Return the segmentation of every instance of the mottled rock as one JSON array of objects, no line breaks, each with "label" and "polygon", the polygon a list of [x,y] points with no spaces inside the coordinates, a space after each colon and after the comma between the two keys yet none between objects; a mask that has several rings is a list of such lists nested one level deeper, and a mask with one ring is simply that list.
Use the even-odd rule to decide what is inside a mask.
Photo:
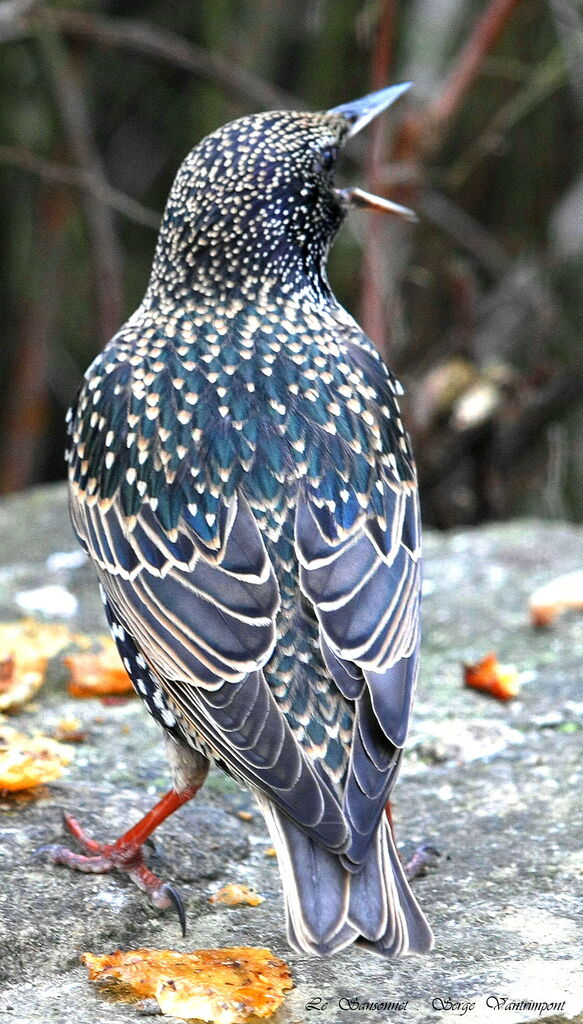
[{"label": "mottled rock", "polygon": [[[0,800],[0,1020],[16,1024],[128,1024],[144,1018],[136,1007],[106,1002],[88,982],[78,954],[142,946],[172,947],[181,950],[212,946],[267,945],[291,964],[296,985],[276,1019],[277,1024],[408,1021],[430,1024],[463,1018],[480,1024],[583,1020],[582,899],[583,615],[565,615],[552,630],[535,632],[528,621],[527,597],[535,586],[583,564],[583,530],[574,526],[528,521],[427,536],[423,660],[415,721],[393,812],[405,853],[426,839],[443,852],[438,870],[414,884],[437,935],[434,953],[389,964],[353,948],[327,962],[293,953],[286,946],[277,864],[264,853],[271,843],[259,815],[242,822],[236,811],[253,809],[251,798],[215,771],[199,797],[160,828],[151,865],[180,888],[188,904],[189,934],[183,941],[174,915],[154,910],[131,884],[116,876],[80,875],[43,863],[35,848],[63,839],[62,811],[74,811],[95,837],[111,838],[152,803],[169,783],[159,732],[135,699],[117,707],[67,698],[60,659],[52,661],[48,681],[33,704],[10,720],[21,728],[50,730],[61,717],[77,716],[88,734],[66,774],[35,798]],[[19,618],[23,605],[20,595],[56,586],[40,609],[58,612],[76,630],[99,632],[105,625],[91,566],[79,560],[67,517],[65,489],[61,485],[28,492],[0,503],[0,619]],[[519,699],[504,705],[462,687],[461,663],[477,661],[491,649],[525,675]],[[254,886],[266,899],[258,908],[210,906],[209,894],[233,880]]]}]

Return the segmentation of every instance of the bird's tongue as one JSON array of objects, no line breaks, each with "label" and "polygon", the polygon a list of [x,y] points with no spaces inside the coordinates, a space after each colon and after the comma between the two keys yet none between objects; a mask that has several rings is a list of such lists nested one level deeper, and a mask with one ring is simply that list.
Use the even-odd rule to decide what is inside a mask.
[{"label": "bird's tongue", "polygon": [[409,208],[382,197],[377,196],[357,187],[343,189],[336,189],[336,195],[342,205],[346,207],[357,207],[395,215],[412,222],[417,222],[417,215]]}]

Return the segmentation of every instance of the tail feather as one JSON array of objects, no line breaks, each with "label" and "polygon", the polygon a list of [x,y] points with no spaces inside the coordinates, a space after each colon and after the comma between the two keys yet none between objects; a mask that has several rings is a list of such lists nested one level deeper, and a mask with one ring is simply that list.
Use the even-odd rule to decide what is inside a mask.
[{"label": "tail feather", "polygon": [[307,836],[263,796],[258,798],[277,852],[283,884],[289,942],[296,949],[321,956],[331,955],[356,941],[390,960],[411,952],[426,953],[433,947],[433,935],[408,885],[386,819],[382,819],[361,870],[356,873],[347,870],[342,864],[340,857],[328,851]]},{"label": "tail feather", "polygon": [[388,840],[387,847],[390,864],[397,888],[399,902],[404,918],[404,924],[409,951],[423,953],[430,951],[434,944],[433,934],[423,913],[415,897],[412,892],[404,872],[402,864],[394,843],[391,831],[386,821],[383,821]]},{"label": "tail feather", "polygon": [[394,886],[391,878],[384,869],[382,858],[382,843],[380,829],[370,846],[368,855],[358,873],[349,872],[350,878],[350,896],[348,920],[355,930],[356,934],[372,942],[379,940],[385,934],[390,922],[389,907],[395,904]]},{"label": "tail feather", "polygon": [[[291,944],[310,952],[315,942],[327,944],[345,921],[349,897],[349,887],[347,878],[338,858],[334,855],[322,856],[323,848],[311,840],[293,823],[276,809],[273,804],[260,794],[258,799],[268,825],[277,853],[286,896],[286,910]],[[329,892],[334,894],[334,900],[322,900],[318,893]]]}]

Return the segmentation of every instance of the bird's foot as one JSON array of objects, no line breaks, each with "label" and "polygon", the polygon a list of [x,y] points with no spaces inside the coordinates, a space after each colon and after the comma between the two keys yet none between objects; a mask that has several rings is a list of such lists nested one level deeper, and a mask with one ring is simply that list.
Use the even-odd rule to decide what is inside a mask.
[{"label": "bird's foot", "polygon": [[[437,868],[441,853],[434,847],[429,844],[421,844],[413,853],[409,860],[405,861],[403,857],[399,855],[402,862],[405,877],[410,881],[416,878],[423,877],[429,873],[429,871]],[[396,842],[391,803],[389,800],[385,807],[385,812],[394,842]]]},{"label": "bird's foot", "polygon": [[413,879],[424,876],[437,867],[441,854],[436,848],[430,845],[420,845],[414,852],[410,859],[403,864],[403,870],[406,878],[410,881]]},{"label": "bird's foot", "polygon": [[178,915],[183,935],[186,933],[186,919],[184,905],[179,893],[174,887],[164,882],[148,868],[143,856],[143,846],[157,826],[175,810],[194,796],[199,787],[192,786],[180,792],[170,791],[134,826],[113,843],[99,843],[88,835],[77,820],[69,814],[64,814],[64,825],[85,852],[77,853],[60,844],[53,844],[42,847],[37,852],[46,855],[51,863],[64,865],[74,870],[89,873],[107,873],[115,870],[125,872],[141,890],[147,893],[152,904],[158,908],[173,907]]},{"label": "bird's foot", "polygon": [[41,848],[38,852],[46,854],[51,863],[64,865],[72,869],[86,873],[107,873],[115,870],[125,872],[141,890],[147,893],[152,904],[157,908],[162,909],[173,906],[176,911],[184,934],[186,929],[186,922],[184,906],[179,892],[172,886],[162,881],[145,863],[142,845],[124,843],[125,836],[113,844],[101,844],[89,837],[75,818],[65,813],[64,822],[67,829],[87,853],[83,854],[75,852],[60,844],[53,844]]}]

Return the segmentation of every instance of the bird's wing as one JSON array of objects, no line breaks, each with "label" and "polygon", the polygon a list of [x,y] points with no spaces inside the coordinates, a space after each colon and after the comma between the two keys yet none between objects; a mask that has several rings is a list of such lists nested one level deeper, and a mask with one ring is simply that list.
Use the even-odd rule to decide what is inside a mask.
[{"label": "bird's wing", "polygon": [[196,514],[185,507],[175,530],[164,529],[151,505],[145,502],[136,516],[124,517],[119,500],[89,501],[72,491],[72,514],[77,533],[94,560],[116,619],[134,640],[186,735],[199,737],[231,773],[267,794],[283,811],[320,842],[337,851],[346,847],[348,832],[339,802],[316,773],[298,744],[261,672],[273,649],[279,594],[274,572],[253,515],[245,499],[240,495],[219,506],[214,548],[209,550],[197,531]]},{"label": "bird's wing", "polygon": [[[346,857],[359,864],[366,853],[394,781],[407,732],[417,672],[421,576],[419,507],[415,477],[403,429],[383,376],[387,372],[366,353],[356,353],[390,414],[385,416],[392,431],[396,420],[400,437],[386,437],[377,457],[368,459],[372,477],[368,497],[351,493],[350,481],[341,482],[334,490],[327,481],[306,487],[300,495],[296,515],[296,537],[302,589],[312,603],[319,621],[322,651],[330,671],[344,696],[355,701],[356,712],[349,770],[345,787],[344,808],[354,838]],[[330,501],[330,492],[343,489],[343,510],[339,516],[338,502]],[[383,426],[378,403],[374,408],[378,437],[382,438]],[[345,514],[348,508],[356,510],[350,518]]]}]

